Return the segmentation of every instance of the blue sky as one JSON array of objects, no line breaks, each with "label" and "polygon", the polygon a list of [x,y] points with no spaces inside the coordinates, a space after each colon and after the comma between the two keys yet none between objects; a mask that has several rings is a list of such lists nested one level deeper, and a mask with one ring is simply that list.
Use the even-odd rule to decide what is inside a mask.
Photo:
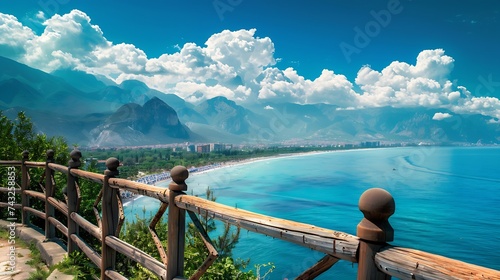
[{"label": "blue sky", "polygon": [[[447,108],[457,112],[474,112],[499,117],[500,71],[497,66],[500,62],[500,1],[471,1],[388,0],[380,1],[265,1],[259,0],[155,1],[86,1],[64,0],[14,1],[1,0],[0,13],[14,16],[17,22],[36,34],[21,36],[12,35],[19,26],[8,25],[3,19],[3,32],[12,37],[0,42],[0,54],[49,72],[59,68],[68,67],[110,77],[118,82],[132,78],[144,81],[151,87],[175,93],[192,102],[219,94],[240,102],[252,100],[277,100],[304,103],[326,102],[345,107],[393,106],[423,106]],[[64,30],[72,21],[89,26],[76,37],[62,38],[68,33]],[[62,39],[51,45],[46,40],[58,33]],[[231,41],[242,49],[228,48],[224,44]],[[108,60],[135,62],[114,65]],[[195,64],[188,64],[186,55],[197,60]],[[256,47],[252,56],[244,47]],[[406,86],[401,86],[399,79],[405,79]],[[102,35],[90,26],[97,26]],[[421,60],[420,66],[416,61],[418,56]],[[207,46],[210,37],[212,44]],[[22,40],[30,41],[23,45]],[[390,64],[396,61],[401,65]]]}]

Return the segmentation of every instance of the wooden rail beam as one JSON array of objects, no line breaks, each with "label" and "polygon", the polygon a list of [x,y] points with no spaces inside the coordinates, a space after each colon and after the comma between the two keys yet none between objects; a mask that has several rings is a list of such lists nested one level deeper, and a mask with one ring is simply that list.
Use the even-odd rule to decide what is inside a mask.
[{"label": "wooden rail beam", "polygon": [[15,160],[0,160],[0,166],[21,166],[22,162],[23,161]]},{"label": "wooden rail beam", "polygon": [[53,217],[48,217],[47,219],[50,223],[54,225],[56,229],[57,229],[63,234],[67,237],[68,237],[68,230],[66,226],[61,222],[55,218]]},{"label": "wooden rail beam", "polygon": [[132,192],[136,194],[143,195],[157,199],[162,202],[166,203],[170,202],[169,201],[168,193],[169,195],[168,189],[137,182],[119,178],[110,178],[109,183],[111,188],[118,188],[121,190],[128,191]]},{"label": "wooden rail beam", "polygon": [[311,225],[277,218],[259,214],[240,209],[238,209],[200,198],[195,196],[183,195],[176,198],[175,203],[178,207],[196,213],[209,216],[245,229],[287,241],[331,255],[337,258],[353,262],[357,262],[357,253],[359,242],[358,237],[345,233],[328,229],[321,228]]},{"label": "wooden rail beam", "polygon": [[420,279],[424,280],[443,279],[500,279],[500,271],[495,270],[467,263],[437,255],[413,249],[398,247],[388,246],[381,249],[375,256],[375,262],[379,269],[389,275],[402,279]]},{"label": "wooden rail beam", "polygon": [[106,244],[115,250],[115,251],[125,255],[130,259],[140,264],[152,272],[161,279],[164,279],[166,272],[165,265],[160,262],[146,253],[127,243],[114,236],[107,236],[105,240]]},{"label": "wooden rail beam", "polygon": [[96,266],[100,267],[102,259],[101,256],[84,241],[77,235],[73,234],[70,237],[72,241],[76,243],[77,245]]},{"label": "wooden rail beam", "polygon": [[49,197],[48,199],[48,203],[50,204],[59,211],[66,216],[68,216],[68,206],[63,202],[53,197]]},{"label": "wooden rail beam", "polygon": [[22,193],[22,189],[18,188],[15,188],[14,190],[4,187],[0,187],[0,192],[4,193],[13,192],[17,194]]},{"label": "wooden rail beam", "polygon": [[54,163],[49,163],[49,168],[55,171],[62,172],[60,173],[67,174],[68,172],[68,168],[69,167],[58,164]]},{"label": "wooden rail beam", "polygon": [[71,169],[70,171],[73,176],[89,180],[102,185],[104,181],[104,175],[102,174],[95,173],[82,170],[78,169]]},{"label": "wooden rail beam", "polygon": [[30,212],[31,213],[42,219],[46,219],[46,214],[43,212],[38,210],[31,207],[24,207],[23,210],[24,211]]},{"label": "wooden rail beam", "polygon": [[314,279],[321,274],[329,269],[336,263],[340,260],[340,259],[333,257],[329,255],[327,255],[321,259],[314,265],[310,268],[297,277],[295,280],[305,280]]},{"label": "wooden rail beam", "polygon": [[46,162],[40,162],[26,161],[24,164],[29,168],[44,168],[46,166]]},{"label": "wooden rail beam", "polygon": [[31,190],[25,190],[24,192],[27,196],[36,198],[44,202],[46,201],[46,198],[44,193],[39,192]]},{"label": "wooden rail beam", "polygon": [[106,270],[105,272],[106,276],[110,278],[110,279],[117,280],[127,280],[129,279],[123,276],[119,273],[117,271],[111,270]]},{"label": "wooden rail beam", "polygon": [[12,207],[16,209],[22,209],[22,204],[17,204],[19,203],[14,204],[10,204],[6,202],[0,202],[0,207],[6,207],[4,208]]},{"label": "wooden rail beam", "polygon": [[69,215],[73,221],[78,224],[78,226],[84,229],[99,240],[102,241],[102,234],[101,229],[97,226],[93,224],[78,214],[78,213],[73,212]]}]

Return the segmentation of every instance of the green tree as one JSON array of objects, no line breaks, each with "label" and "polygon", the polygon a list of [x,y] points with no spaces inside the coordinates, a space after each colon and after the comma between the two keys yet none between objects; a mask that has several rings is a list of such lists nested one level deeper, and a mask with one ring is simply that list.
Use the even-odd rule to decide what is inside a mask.
[{"label": "green tree", "polygon": [[[202,279],[218,279],[222,280],[229,279],[261,279],[252,271],[244,271],[249,261],[235,260],[232,256],[232,250],[238,241],[239,237],[239,228],[234,233],[228,224],[224,224],[224,232],[229,232],[217,237],[214,245],[219,253],[219,257],[205,273]],[[143,217],[136,217],[135,221],[125,223],[125,228],[120,235],[121,239],[131,244],[158,259],[160,258],[158,251],[153,242],[148,226],[151,221],[151,217],[147,218],[144,210]],[[192,275],[203,262],[208,255],[208,251],[196,228],[193,223],[189,223],[186,235],[185,260],[185,275]],[[116,261],[119,265],[118,269],[127,277],[131,279],[158,279],[153,274],[145,269],[141,266],[121,256],[119,261]],[[167,223],[166,219],[161,219],[156,226],[156,230],[164,248],[167,248]],[[217,227],[213,219],[201,216],[200,220],[203,226],[208,233],[216,231]],[[207,199],[214,201],[215,197],[210,189],[206,191]],[[267,265],[262,265],[257,267],[259,268]]]},{"label": "green tree", "polygon": [[[2,160],[20,160],[22,152],[25,150],[29,152],[29,161],[46,161],[46,151],[50,149],[54,150],[55,154],[55,162],[61,164],[66,165],[69,157],[68,146],[65,140],[61,137],[47,137],[45,134],[37,133],[31,120],[24,112],[19,112],[16,119],[13,121],[4,116],[0,110],[0,148],[1,152],[0,156]],[[34,168],[30,170],[30,189],[42,191],[39,185],[43,182],[43,176],[44,170]],[[59,199],[63,199],[61,190],[65,183],[65,176],[56,172],[56,195]],[[43,202],[36,200],[32,200],[32,207],[36,209],[43,209]],[[0,176],[2,185],[6,186],[5,168],[0,168]],[[16,179],[19,185],[21,177],[18,169]],[[35,223],[37,222],[36,217],[32,217]],[[1,212],[0,217],[6,213]]]}]

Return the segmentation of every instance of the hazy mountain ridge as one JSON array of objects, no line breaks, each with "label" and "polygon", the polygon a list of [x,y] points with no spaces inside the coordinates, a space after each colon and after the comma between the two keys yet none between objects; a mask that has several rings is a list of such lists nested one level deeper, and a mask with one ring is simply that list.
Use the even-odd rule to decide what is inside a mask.
[{"label": "hazy mountain ridge", "polygon": [[92,138],[91,145],[99,146],[122,145],[146,145],[188,141],[196,137],[188,128],[181,124],[174,109],[158,98],[154,97],[145,103],[143,106],[133,103],[126,104],[119,108],[115,113],[111,115],[100,125],[91,131]]},{"label": "hazy mountain ridge", "polygon": [[[17,111],[26,111],[40,131],[52,135],[63,135],[71,142],[83,145],[139,145],[194,141],[266,144],[294,140],[314,142],[388,141],[444,143],[469,142],[500,143],[500,124],[490,122],[491,118],[480,115],[458,115],[444,109],[412,108],[396,108],[388,107],[346,110],[327,104],[311,104],[277,103],[267,102],[248,104],[238,104],[224,97],[216,97],[194,105],[173,94],[167,94],[150,88],[140,81],[125,81],[117,85],[86,73],[67,70],[57,72],[52,75],[5,58],[0,57],[0,108],[9,118],[14,118]],[[433,119],[436,113],[449,113],[449,117],[439,120]]]}]

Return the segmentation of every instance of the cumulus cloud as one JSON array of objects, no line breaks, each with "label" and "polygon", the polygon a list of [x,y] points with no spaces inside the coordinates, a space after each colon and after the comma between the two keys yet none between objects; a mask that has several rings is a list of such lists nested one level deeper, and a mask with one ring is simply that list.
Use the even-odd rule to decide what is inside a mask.
[{"label": "cumulus cloud", "polygon": [[[74,10],[69,13],[48,18],[41,12],[35,15],[36,19],[43,21],[44,30],[37,35],[13,16],[0,13],[0,55],[15,59],[28,65],[48,72],[62,68],[71,68],[105,76],[119,83],[131,79],[142,81],[152,88],[168,93],[174,93],[191,102],[198,102],[217,96],[224,96],[238,102],[260,102],[264,105],[268,101],[301,103],[299,104],[326,103],[336,105],[339,110],[386,106],[399,107],[418,107],[443,108],[458,114],[482,114],[496,119],[500,118],[500,100],[492,97],[475,97],[464,87],[452,81],[451,76],[455,61],[443,49],[425,50],[419,53],[413,63],[395,61],[379,71],[368,65],[361,67],[354,81],[349,81],[346,76],[325,68],[318,77],[308,80],[293,68],[279,69],[276,65],[281,59],[275,57],[275,46],[269,37],[258,37],[256,29],[230,31],[224,30],[209,37],[203,46],[192,43],[175,46],[176,52],[163,54],[150,59],[143,50],[125,42],[114,43],[106,39],[102,30],[82,11]],[[433,116],[439,120],[449,116],[444,113]]]},{"label": "cumulus cloud", "polygon": [[378,107],[382,106],[403,107],[410,107],[447,108],[456,113],[473,114],[479,114],[496,117],[500,116],[500,100],[492,97],[474,97],[465,87],[455,84],[449,80],[453,69],[454,59],[446,55],[443,49],[424,50],[417,57],[415,66],[405,62],[395,61],[381,71],[377,71],[368,66],[364,66],[359,70],[355,81],[362,91],[358,97],[359,104],[364,107]]},{"label": "cumulus cloud", "polygon": [[449,103],[450,98],[457,98],[457,92],[452,93],[452,85],[450,81],[446,79],[452,71],[454,59],[444,54],[444,50],[438,49],[436,50],[424,50],[418,55],[415,66],[407,63],[395,61],[381,71],[372,70],[370,66],[363,66],[358,72],[355,82],[359,85],[363,92],[359,99],[361,104],[366,107],[379,106],[393,106],[397,107],[414,106],[437,107],[444,103]]},{"label": "cumulus cloud", "polygon": [[436,112],[432,118],[434,120],[438,120],[438,121],[452,117],[452,115],[448,113],[444,113],[438,112],[437,114]]},{"label": "cumulus cloud", "polygon": [[70,67],[74,67],[91,63],[93,59],[89,54],[97,48],[109,47],[110,43],[104,38],[103,33],[98,26],[90,23],[91,19],[84,13],[78,10],[74,10],[69,13],[64,15],[55,15],[43,23],[45,30],[40,36],[36,36],[29,40],[25,43],[26,55],[20,60],[31,66],[48,71],[52,71],[59,68]]},{"label": "cumulus cloud", "polygon": [[19,22],[17,18],[11,15],[0,13],[0,55],[14,59],[18,59],[26,53],[25,44],[35,38],[34,32],[29,28],[24,26]]}]

